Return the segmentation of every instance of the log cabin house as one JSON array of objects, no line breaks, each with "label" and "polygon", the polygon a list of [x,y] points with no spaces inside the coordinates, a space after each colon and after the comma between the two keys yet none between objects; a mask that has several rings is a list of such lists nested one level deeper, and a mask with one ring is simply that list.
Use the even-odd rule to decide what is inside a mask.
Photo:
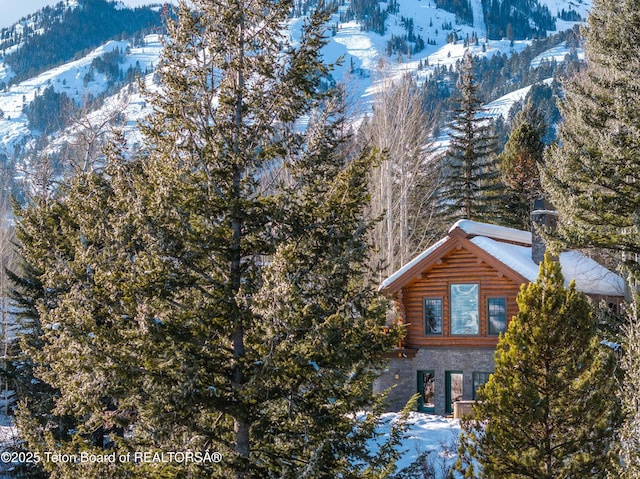
[{"label": "log cabin house", "polygon": [[[373,388],[378,392],[392,387],[389,397],[391,410],[400,410],[416,391],[420,394],[418,410],[443,415],[453,414],[456,401],[460,405],[475,399],[477,388],[486,382],[494,369],[494,353],[500,333],[506,331],[509,319],[517,313],[516,297],[522,284],[533,281],[537,278],[540,262],[544,256],[544,242],[535,229],[531,232],[461,219],[452,226],[447,235],[385,280],[379,288],[395,300],[395,321],[405,325],[407,333],[401,344],[390,355],[388,366]],[[559,258],[567,286],[573,278],[577,288],[598,302],[603,300],[612,305],[618,305],[624,300],[624,280],[577,250],[560,253]],[[555,212],[541,210],[534,212],[534,223],[546,225],[555,222]]]}]

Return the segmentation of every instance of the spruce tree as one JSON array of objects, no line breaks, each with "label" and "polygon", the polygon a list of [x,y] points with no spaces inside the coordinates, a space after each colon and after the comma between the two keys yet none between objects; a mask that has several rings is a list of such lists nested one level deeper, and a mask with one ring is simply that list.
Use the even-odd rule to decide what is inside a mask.
[{"label": "spruce tree", "polygon": [[[585,32],[586,67],[567,84],[565,99],[560,105],[564,119],[558,131],[558,143],[549,149],[546,162],[548,168],[543,175],[543,183],[560,214],[558,234],[565,243],[575,247],[589,247],[604,248],[614,252],[630,274],[632,294],[636,295],[640,268],[637,255],[640,251],[640,100],[638,93],[640,86],[640,19],[637,14],[640,2],[633,0],[599,0],[594,2]],[[632,345],[636,337],[637,320],[631,317],[622,342],[625,346],[623,368],[628,376],[618,392],[628,416],[622,431],[624,464],[629,465],[622,475],[629,478],[638,476],[638,452],[634,447],[640,440],[640,432],[637,428],[637,389],[633,388],[635,378],[633,368],[640,360],[640,351]]]},{"label": "spruce tree", "polygon": [[506,202],[500,223],[524,230],[531,231],[531,213],[534,200],[542,195],[539,169],[542,165],[545,146],[542,140],[546,130],[544,122],[533,105],[529,102],[522,111],[518,113],[514,121],[514,125],[504,149],[498,159],[503,183],[505,187]]},{"label": "spruce tree", "polygon": [[463,61],[457,87],[459,94],[459,105],[455,110],[455,118],[450,127],[450,145],[444,161],[443,172],[444,181],[439,196],[443,218],[449,223],[461,218],[476,220],[488,220],[492,218],[500,197],[499,171],[496,160],[496,139],[493,133],[493,125],[491,120],[482,116],[482,101],[478,94],[474,73],[474,59],[467,51]]},{"label": "spruce tree", "polygon": [[640,397],[637,393],[640,389],[640,317],[638,309],[638,298],[636,297],[633,302],[627,309],[627,322],[624,327],[624,338],[622,344],[622,352],[621,367],[624,372],[624,380],[621,384],[619,394],[621,402],[624,420],[620,429],[620,447],[621,451],[620,470],[620,476],[626,479],[634,479],[640,476]]},{"label": "spruce tree", "polygon": [[[106,152],[105,171],[80,172],[52,201],[55,216],[35,202],[19,212],[23,229],[32,231],[44,220],[56,234],[23,236],[22,254],[39,282],[39,292],[56,291],[54,304],[36,309],[43,332],[38,346],[24,349],[37,366],[35,375],[58,391],[54,413],[72,417],[78,424],[69,437],[57,438],[44,431],[25,407],[21,416],[27,442],[35,450],[71,453],[205,451],[221,453],[222,461],[101,464],[47,463],[43,466],[56,477],[233,477],[237,478],[348,477],[387,477],[393,470],[394,450],[388,446],[371,453],[365,443],[375,435],[376,416],[357,413],[378,406],[370,387],[378,366],[396,338],[384,328],[386,305],[372,286],[368,262],[371,222],[364,213],[369,200],[367,175],[374,157],[366,151],[354,156],[349,153],[341,108],[327,82],[327,67],[320,61],[327,12],[320,9],[310,16],[297,46],[289,45],[283,30],[293,3],[267,0],[195,1],[192,10],[183,4],[169,26],[159,70],[159,89],[145,92],[154,112],[143,123],[143,150],[129,159],[118,141]],[[309,120],[305,130],[299,120]]]},{"label": "spruce tree", "polygon": [[[479,401],[473,409],[478,420],[464,420],[458,468],[466,472],[466,477],[495,478],[567,479],[572,478],[605,478],[615,467],[618,458],[614,446],[620,419],[619,406],[616,400],[616,359],[612,350],[600,344],[590,304],[585,295],[577,291],[573,282],[566,288],[559,263],[547,256],[541,264],[538,279],[522,288],[517,298],[519,312],[510,322],[507,333],[500,337],[495,356],[495,371],[479,393]],[[474,470],[475,460],[480,467]]]},{"label": "spruce tree", "polygon": [[638,178],[640,167],[640,98],[637,93],[640,86],[640,67],[638,51],[640,39],[640,20],[637,15],[640,4],[637,0],[597,0],[594,4],[585,33],[586,68],[565,85],[566,95],[560,105],[563,119],[558,132],[558,142],[549,148],[543,180],[545,187],[550,193],[552,202],[559,212],[559,235],[573,247],[598,247],[618,251],[638,253],[640,249],[638,230],[640,226],[640,192]]}]

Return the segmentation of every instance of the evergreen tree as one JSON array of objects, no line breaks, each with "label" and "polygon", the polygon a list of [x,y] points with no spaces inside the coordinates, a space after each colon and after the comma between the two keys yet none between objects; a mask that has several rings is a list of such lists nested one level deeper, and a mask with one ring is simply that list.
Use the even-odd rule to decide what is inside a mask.
[{"label": "evergreen tree", "polygon": [[502,224],[529,231],[531,227],[531,213],[534,200],[540,197],[542,193],[539,169],[542,165],[545,146],[542,139],[546,131],[546,125],[532,104],[528,103],[522,111],[516,116],[513,128],[503,151],[498,159],[502,176],[502,181],[505,186],[507,199],[501,220]]},{"label": "evergreen tree", "polygon": [[474,76],[474,61],[472,55],[466,52],[458,81],[459,105],[455,110],[456,116],[451,126],[450,146],[445,159],[444,170],[445,181],[439,194],[443,217],[450,223],[460,218],[476,220],[489,220],[495,209],[495,203],[499,196],[500,185],[498,181],[499,173],[496,162],[496,141],[491,120],[481,116],[483,111],[481,98],[477,94],[477,86]]},{"label": "evergreen tree", "polygon": [[[566,243],[577,246],[603,248],[615,252],[622,252],[621,258],[630,274],[632,291],[636,295],[640,268],[637,255],[640,251],[640,100],[638,96],[640,85],[640,65],[638,58],[640,36],[639,1],[628,0],[620,2],[601,0],[594,3],[585,31],[587,66],[566,86],[566,99],[560,104],[564,119],[559,130],[559,144],[550,149],[547,162],[549,169],[543,176],[543,182],[560,214],[559,235]],[[637,427],[637,372],[634,368],[640,361],[640,352],[634,344],[637,339],[637,314],[633,306],[625,329],[623,365],[626,377],[618,393],[627,416],[621,432],[623,477],[634,478],[638,476],[640,432]]]},{"label": "evergreen tree", "polygon": [[633,302],[627,309],[627,321],[624,327],[624,337],[622,345],[623,354],[621,361],[621,366],[624,372],[624,380],[621,384],[619,395],[621,402],[624,420],[620,430],[621,459],[620,464],[620,476],[626,479],[634,479],[640,476],[640,397],[637,393],[640,389],[640,317],[638,309],[638,299],[636,295]]},{"label": "evergreen tree", "polygon": [[[41,283],[40,292],[56,291],[54,304],[36,309],[42,328],[41,345],[25,350],[37,365],[35,376],[59,391],[54,412],[72,417],[79,425],[65,438],[55,438],[39,427],[26,407],[20,415],[27,442],[34,450],[63,452],[212,451],[222,453],[223,461],[107,464],[44,463],[44,467],[56,477],[233,477],[237,478],[348,477],[385,477],[393,472],[395,452],[387,446],[374,455],[364,443],[375,435],[376,416],[357,413],[377,406],[370,389],[375,370],[397,338],[384,329],[386,305],[371,286],[368,260],[371,223],[363,213],[369,201],[367,174],[374,158],[368,153],[350,156],[340,108],[332,91],[323,95],[328,68],[319,60],[328,13],[320,9],[310,17],[297,47],[288,46],[282,30],[293,4],[266,0],[193,1],[193,10],[182,4],[176,20],[168,23],[169,36],[159,67],[160,90],[146,93],[154,109],[143,128],[145,150],[128,161],[118,143],[108,151],[105,171],[83,171],[50,202],[55,215],[35,203],[19,212],[23,229],[34,229],[39,222],[51,223],[54,235],[22,237],[23,257]],[[309,127],[302,133],[296,122],[307,114]]]},{"label": "evergreen tree", "polygon": [[[495,356],[495,371],[479,393],[479,402],[475,404],[474,413],[481,420],[464,420],[458,469],[465,470],[466,477],[554,479],[571,478],[606,478],[618,460],[614,446],[620,418],[619,405],[615,399],[616,377],[616,359],[612,350],[600,344],[596,331],[596,323],[586,296],[577,291],[573,282],[566,288],[559,263],[547,256],[541,266],[536,282],[523,286],[517,298],[519,312],[510,322],[507,333],[500,337]],[[474,471],[474,459],[481,467]]]},{"label": "evergreen tree", "polygon": [[637,60],[640,37],[640,19],[636,16],[640,3],[634,0],[621,1],[603,0],[595,2],[585,31],[587,63],[586,69],[566,84],[566,96],[560,107],[564,118],[558,133],[558,143],[549,148],[547,158],[547,170],[543,176],[544,188],[550,192],[552,202],[560,213],[559,234],[572,247],[598,247],[618,251],[640,253],[640,181],[640,98],[637,93],[640,86],[640,65]]}]

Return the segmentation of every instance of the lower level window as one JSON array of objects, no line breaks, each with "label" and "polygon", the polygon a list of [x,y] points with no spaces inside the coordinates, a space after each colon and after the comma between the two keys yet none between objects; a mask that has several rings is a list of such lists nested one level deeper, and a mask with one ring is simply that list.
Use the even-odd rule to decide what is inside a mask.
[{"label": "lower level window", "polygon": [[473,372],[472,376],[473,386],[473,399],[475,400],[477,397],[477,392],[480,387],[484,385],[488,381],[490,376],[493,373],[485,372]]},{"label": "lower level window", "polygon": [[427,412],[434,412],[435,408],[435,376],[434,371],[418,371],[418,392],[420,396],[418,406],[420,411]]}]

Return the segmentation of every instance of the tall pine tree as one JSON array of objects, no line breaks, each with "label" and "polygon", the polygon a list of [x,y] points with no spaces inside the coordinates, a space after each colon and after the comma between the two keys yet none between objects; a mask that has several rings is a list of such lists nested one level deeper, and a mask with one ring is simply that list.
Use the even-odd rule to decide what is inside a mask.
[{"label": "tall pine tree", "polygon": [[624,380],[621,384],[619,395],[621,399],[624,420],[620,432],[621,459],[620,464],[620,476],[626,479],[634,479],[640,476],[640,397],[637,393],[640,389],[640,316],[638,308],[638,299],[636,295],[633,302],[626,310],[627,321],[624,327],[624,338],[622,346],[623,353],[621,361],[621,367],[624,372]]},{"label": "tall pine tree", "polygon": [[[564,120],[558,132],[558,143],[548,150],[547,169],[543,175],[543,183],[560,214],[558,232],[564,242],[574,247],[590,247],[603,248],[615,252],[630,274],[632,290],[636,296],[640,270],[638,255],[640,251],[640,97],[640,19],[637,13],[640,8],[640,2],[636,0],[596,0],[594,4],[585,31],[586,68],[566,85],[565,99],[560,105]],[[623,472],[626,477],[637,478],[640,453],[633,447],[640,442],[637,413],[637,389],[628,386],[626,380],[619,392],[627,417],[623,430],[625,463],[629,468]],[[640,350],[633,346],[637,333],[637,320],[632,313],[625,332],[624,368],[632,385],[637,385],[633,367],[640,362]]]},{"label": "tall pine tree", "polygon": [[619,251],[640,253],[640,184],[639,180],[640,164],[640,67],[639,59],[640,23],[637,13],[640,3],[635,0],[596,0],[588,20],[588,26],[585,30],[587,63],[586,69],[566,84],[566,97],[561,103],[561,111],[564,118],[558,132],[558,142],[549,149],[543,179],[545,187],[550,193],[552,202],[559,212],[559,233],[572,247],[599,247]]},{"label": "tall pine tree", "polygon": [[514,126],[503,151],[499,157],[499,165],[503,182],[506,190],[506,197],[505,206],[500,223],[527,231],[531,230],[531,216],[534,200],[542,196],[542,189],[539,170],[543,163],[543,157],[545,146],[542,140],[546,130],[544,121],[533,104],[527,103],[522,111],[518,113],[514,121]]},{"label": "tall pine tree", "polygon": [[455,111],[456,117],[451,125],[450,144],[443,168],[444,179],[439,196],[443,217],[450,223],[461,218],[476,220],[491,220],[496,210],[495,206],[500,197],[499,171],[497,165],[496,139],[493,132],[493,124],[491,120],[481,115],[483,111],[474,74],[474,61],[472,55],[467,52],[464,57],[458,82],[459,104]]},{"label": "tall pine tree", "polygon": [[620,419],[619,405],[615,397],[616,385],[616,359],[612,350],[600,344],[591,307],[585,295],[577,291],[573,282],[566,288],[559,263],[547,256],[541,264],[538,279],[522,288],[517,298],[519,312],[510,322],[507,333],[500,337],[495,356],[495,371],[481,390],[473,412],[480,419],[463,421],[459,467],[470,477],[510,479],[521,478],[541,479],[604,478],[615,469],[618,458],[615,448],[616,434]]},{"label": "tall pine tree", "polygon": [[[368,451],[365,441],[374,435],[375,417],[357,413],[377,406],[370,387],[376,368],[395,339],[384,329],[386,305],[371,286],[368,260],[371,223],[363,213],[369,200],[367,174],[373,158],[367,152],[351,158],[346,147],[341,110],[331,91],[324,94],[327,70],[320,57],[327,12],[321,9],[310,17],[297,46],[289,45],[283,30],[293,3],[267,0],[195,1],[190,9],[182,3],[175,21],[168,21],[169,34],[158,69],[160,89],[146,93],[154,111],[143,125],[144,150],[128,161],[116,144],[107,154],[105,171],[82,172],[53,200],[55,216],[35,202],[20,212],[23,230],[33,230],[39,221],[51,222],[57,234],[45,237],[23,236],[23,256],[44,291],[56,291],[54,304],[36,309],[43,333],[37,346],[25,349],[37,365],[36,376],[59,391],[54,412],[72,417],[79,425],[65,439],[44,432],[25,407],[20,416],[28,443],[36,451],[132,453],[136,451],[215,451],[222,454],[223,461],[106,464],[44,463],[44,467],[56,477],[233,477],[237,478],[350,477],[384,477],[393,471],[393,449],[383,447],[378,454]],[[301,118],[311,119],[305,132],[298,125]]]}]

